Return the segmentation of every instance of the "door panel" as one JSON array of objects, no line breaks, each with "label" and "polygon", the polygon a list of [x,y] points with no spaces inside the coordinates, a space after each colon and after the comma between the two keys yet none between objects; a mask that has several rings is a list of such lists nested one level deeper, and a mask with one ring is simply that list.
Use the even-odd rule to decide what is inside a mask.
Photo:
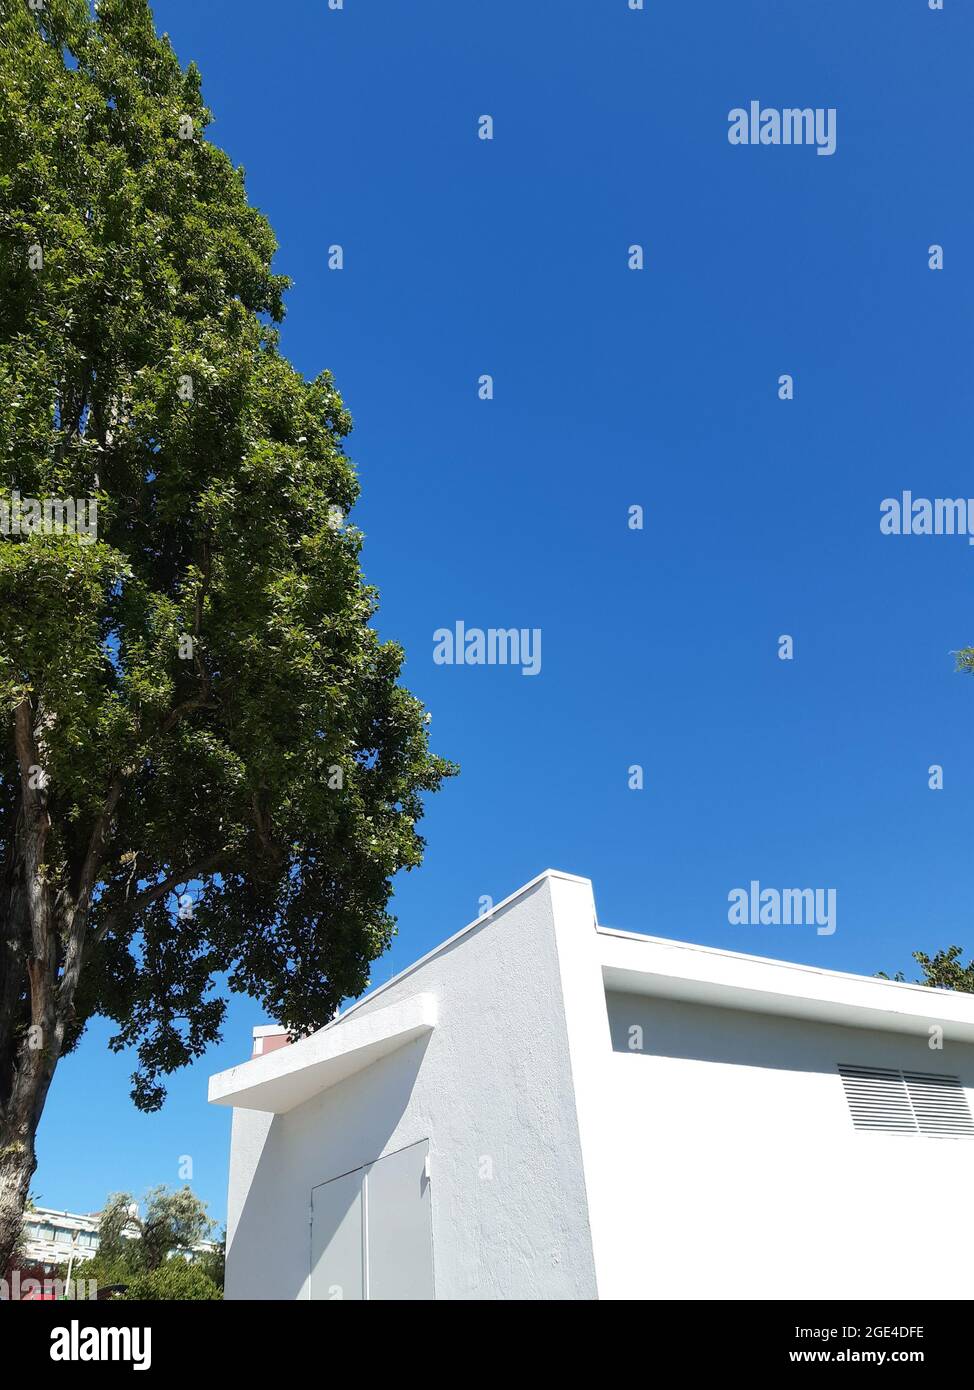
[{"label": "door panel", "polygon": [[364,1170],[360,1169],[314,1188],[312,1192],[311,1275],[311,1300],[343,1299],[360,1300],[365,1298],[363,1247],[363,1193],[362,1186]]},{"label": "door panel", "polygon": [[426,1140],[378,1160],[367,1169],[366,1182],[367,1206],[368,1298],[375,1300],[427,1300],[434,1298],[433,1277],[430,1183],[425,1173],[429,1146]]},{"label": "door panel", "polygon": [[429,1143],[425,1140],[312,1189],[311,1260],[310,1299],[428,1300],[434,1298],[430,1183],[426,1173]]}]

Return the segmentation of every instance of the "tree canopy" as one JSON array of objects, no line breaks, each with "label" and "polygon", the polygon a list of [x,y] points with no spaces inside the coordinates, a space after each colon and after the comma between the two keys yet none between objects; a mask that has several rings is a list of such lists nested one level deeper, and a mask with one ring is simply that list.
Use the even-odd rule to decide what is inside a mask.
[{"label": "tree canopy", "polygon": [[139,1215],[139,1206],[129,1193],[112,1193],[100,1214],[98,1258],[108,1263],[121,1262],[134,1271],[152,1271],[158,1268],[173,1254],[191,1255],[195,1247],[209,1239],[214,1224],[207,1214],[206,1206],[187,1185],[173,1193],[162,1185],[147,1192],[144,1202],[144,1215]]},{"label": "tree canopy", "polygon": [[[134,1100],[146,1110],[163,1102],[163,1078],[217,1039],[229,989],[259,998],[269,1015],[300,1034],[328,1021],[343,998],[361,993],[395,926],[388,909],[392,876],[421,862],[423,797],[455,769],[428,750],[428,714],[399,681],[403,649],[379,638],[371,624],[378,599],[360,570],[361,533],[348,520],[360,487],[342,444],[352,422],[328,370],[309,382],[283,357],[278,339],[287,279],[271,270],[277,245],[267,220],[247,202],[243,173],[205,134],[211,121],[195,66],[183,70],[143,0],[44,0],[43,8],[6,0],[0,12],[0,514],[11,524],[0,540],[0,1204],[11,1153],[29,1149],[54,1067],[96,1013],[117,1023],[112,1045],[137,1049]],[[70,529],[68,501],[90,524]]]},{"label": "tree canopy", "polygon": [[[921,968],[923,978],[916,981],[929,987],[955,990],[963,992],[974,992],[974,959],[965,965],[962,960],[963,948],[957,945],[952,945],[944,950],[937,951],[932,957],[922,951],[912,952],[913,958]],[[905,982],[905,974],[900,971],[892,976],[880,971],[880,977]]]}]

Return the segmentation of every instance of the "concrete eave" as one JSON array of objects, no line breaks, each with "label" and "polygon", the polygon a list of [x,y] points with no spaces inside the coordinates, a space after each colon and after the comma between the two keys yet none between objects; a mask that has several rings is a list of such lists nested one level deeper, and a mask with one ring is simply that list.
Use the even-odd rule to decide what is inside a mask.
[{"label": "concrete eave", "polygon": [[283,1114],[413,1040],[431,1032],[436,1024],[436,1001],[432,994],[422,993],[374,1012],[339,1019],[312,1035],[278,1050],[258,1057],[209,1078],[209,1103]]},{"label": "concrete eave", "polygon": [[925,1035],[933,1024],[942,1028],[944,1039],[974,1043],[974,995],[861,976],[608,930],[599,928],[600,954],[604,983],[608,989],[852,1026]]}]

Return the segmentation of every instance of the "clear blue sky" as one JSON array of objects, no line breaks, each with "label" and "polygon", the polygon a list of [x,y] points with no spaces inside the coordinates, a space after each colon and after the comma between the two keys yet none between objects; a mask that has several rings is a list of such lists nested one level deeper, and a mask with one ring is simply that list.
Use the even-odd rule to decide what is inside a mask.
[{"label": "clear blue sky", "polygon": [[[910,950],[973,942],[970,847],[974,820],[974,681],[953,673],[952,651],[974,641],[974,551],[963,537],[881,537],[878,511],[885,496],[972,497],[972,214],[969,101],[974,9],[958,0],[933,13],[925,0],[648,0],[642,13],[620,0],[348,0],[338,13],[321,0],[156,0],[156,14],[183,61],[197,60],[216,121],[208,134],[246,167],[251,200],[268,215],[282,244],[276,268],[293,276],[283,348],[307,376],[331,368],[357,424],[347,446],[361,472],[365,570],[382,594],[379,628],[407,649],[406,681],[431,707],[434,748],[462,763],[462,774],[429,804],[426,865],[397,882],[398,942],[374,973],[381,981],[476,916],[481,894],[498,900],[548,865],[592,877],[604,924],[863,973],[911,967]],[[99,1025],[58,1072],[42,1127],[35,1191],[50,1205],[94,1209],[108,1190],[177,1182],[179,1155],[193,1156],[194,1186],[223,1219],[230,1115],[205,1105],[207,1075],[246,1057],[259,1006],[233,1003],[223,1045],[173,1081],[165,1110],[142,1117],[127,1099],[131,1059],[108,1055]],[[542,628],[543,671],[433,665],[433,631],[460,618],[469,626]],[[837,151],[729,145],[727,112],[755,98],[765,106],[836,107]],[[727,893],[749,883],[837,889],[837,929],[729,926]],[[645,245],[646,270],[627,269],[629,244]],[[927,269],[929,244],[944,244],[944,272]],[[327,270],[329,244],[344,246],[345,270]],[[479,115],[495,117],[494,141],[476,139]],[[645,507],[645,530],[627,530],[629,505]],[[644,765],[645,790],[628,790],[627,768]],[[480,374],[494,375],[495,400],[478,400]],[[794,375],[795,400],[778,400],[780,374]],[[795,638],[795,661],[777,659],[782,633]],[[928,789],[930,764],[944,765],[944,790]]]}]

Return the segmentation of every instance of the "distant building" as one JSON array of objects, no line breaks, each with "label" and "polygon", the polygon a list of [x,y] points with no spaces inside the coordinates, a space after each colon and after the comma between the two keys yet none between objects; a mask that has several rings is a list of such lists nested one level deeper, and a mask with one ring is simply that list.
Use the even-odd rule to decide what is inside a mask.
[{"label": "distant building", "polygon": [[46,1274],[53,1272],[54,1267],[67,1264],[73,1256],[76,1261],[90,1259],[97,1251],[99,1242],[98,1231],[100,1213],[79,1214],[43,1207],[35,1207],[25,1213],[23,1224],[24,1242],[18,1254],[19,1262],[23,1265],[42,1267]]},{"label": "distant building", "polygon": [[[25,1212],[23,1220],[24,1241],[16,1256],[16,1263],[36,1276],[53,1274],[57,1267],[66,1265],[73,1259],[75,1263],[92,1259],[99,1247],[99,1226],[101,1212],[82,1214],[37,1206]],[[214,1242],[202,1242],[195,1247],[190,1258],[216,1249]],[[131,1223],[122,1233],[126,1239],[139,1240],[139,1229]]]}]

